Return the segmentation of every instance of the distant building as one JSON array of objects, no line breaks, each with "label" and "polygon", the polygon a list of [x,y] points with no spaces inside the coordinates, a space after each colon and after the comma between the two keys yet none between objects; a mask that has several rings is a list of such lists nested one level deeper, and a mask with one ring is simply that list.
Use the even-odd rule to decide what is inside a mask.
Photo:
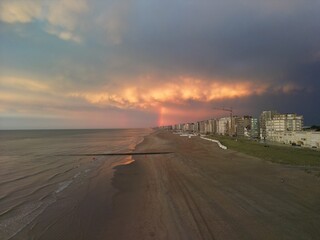
[{"label": "distant building", "polygon": [[182,123],[169,126],[163,126],[159,128],[169,130],[191,132],[203,134],[217,134],[235,136],[233,135],[255,138],[260,138],[281,143],[288,144],[297,145],[305,147],[320,148],[320,131],[316,132],[317,128],[313,128],[309,127],[309,131],[304,131],[303,122],[303,116],[294,113],[288,114],[280,114],[275,111],[263,111],[260,116],[259,120],[250,116],[245,116],[241,117],[237,116],[229,117],[223,117],[219,119],[211,119],[190,123]]},{"label": "distant building", "polygon": [[252,116],[244,116],[242,117],[236,117],[235,120],[235,132],[237,136],[244,136],[249,137],[249,132],[251,129],[251,122]]},{"label": "distant building", "polygon": [[263,111],[260,116],[259,123],[260,129],[259,133],[260,131],[260,138],[262,139],[266,139],[267,134],[266,133],[266,123],[267,121],[272,119],[273,117],[277,112],[275,111]]},{"label": "distant building", "polygon": [[182,131],[183,129],[184,124],[176,124],[171,128],[174,130],[178,131]]},{"label": "distant building", "polygon": [[209,118],[208,123],[210,127],[210,131],[211,130],[209,133],[213,134],[217,133],[217,120],[215,119],[210,119]]},{"label": "distant building", "polygon": [[195,122],[194,125],[194,131],[197,133],[201,132],[200,131],[200,126],[199,122]]},{"label": "distant building", "polygon": [[259,122],[257,118],[251,118],[251,122],[250,137],[253,138],[258,138],[259,136]]},{"label": "distant building", "polygon": [[203,121],[205,122],[204,125],[205,123],[204,129],[205,127],[205,134],[210,134],[212,131],[212,127],[210,123],[209,124],[209,120]]},{"label": "distant building", "polygon": [[307,131],[303,131],[303,115],[299,115],[295,114],[275,114],[271,120],[266,120],[266,139],[270,141],[280,142],[280,143],[296,145],[307,147],[319,148],[320,142],[320,133],[318,132]]},{"label": "distant building", "polygon": [[217,120],[217,134],[224,135],[229,135],[229,133],[231,129],[231,118],[229,117],[224,117]]},{"label": "distant building", "polygon": [[189,126],[189,131],[191,132],[195,132],[195,124],[194,123],[190,123]]},{"label": "distant building", "polygon": [[200,134],[205,134],[206,133],[205,130],[205,122],[207,121],[200,121],[199,124],[199,130]]},{"label": "distant building", "polygon": [[188,132],[189,130],[189,125],[190,124],[186,123],[184,124],[183,125],[183,129],[182,129],[184,132]]},{"label": "distant building", "polygon": [[194,132],[194,123],[185,123],[183,129],[183,131],[188,132]]},{"label": "distant building", "polygon": [[274,135],[277,133],[293,132],[302,131],[303,125],[303,117],[302,115],[298,116],[297,114],[275,114],[272,119],[266,121],[266,137],[268,140],[272,140]]}]

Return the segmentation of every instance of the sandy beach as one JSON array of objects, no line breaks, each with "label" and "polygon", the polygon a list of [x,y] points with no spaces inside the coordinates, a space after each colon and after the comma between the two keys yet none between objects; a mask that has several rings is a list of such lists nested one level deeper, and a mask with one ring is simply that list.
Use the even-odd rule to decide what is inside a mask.
[{"label": "sandy beach", "polygon": [[106,239],[278,239],[317,239],[320,235],[320,178],[310,175],[299,169],[285,165],[275,164],[239,153],[231,150],[222,150],[215,144],[197,137],[193,138],[181,137],[168,132],[158,132],[151,133],[136,149],[136,152],[149,151],[172,151],[172,154],[135,156],[135,162],[128,165],[117,167],[112,183],[117,190],[112,200],[112,217],[104,235]]}]

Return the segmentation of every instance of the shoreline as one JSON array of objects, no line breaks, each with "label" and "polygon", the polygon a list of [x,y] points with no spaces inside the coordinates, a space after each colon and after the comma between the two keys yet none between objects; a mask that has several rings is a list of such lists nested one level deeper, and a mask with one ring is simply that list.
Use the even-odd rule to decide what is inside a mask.
[{"label": "shoreline", "polygon": [[[43,239],[47,240],[64,239],[70,240],[75,239],[104,239],[106,228],[111,225],[113,209],[112,208],[112,198],[119,190],[112,185],[112,180],[117,169],[134,161],[131,155],[126,156],[119,154],[93,154],[77,154],[72,152],[67,154],[65,160],[63,155],[58,157],[61,162],[52,160],[58,164],[58,174],[44,175],[46,181],[43,188],[40,181],[40,187],[31,190],[30,198],[25,200],[21,198],[22,207],[12,202],[14,212],[10,215],[1,216],[0,233],[0,239]],[[129,138],[124,140],[123,148],[116,147],[120,152],[131,151],[144,140],[144,135],[150,132],[142,132],[137,139],[136,133],[132,134],[133,138]],[[104,150],[106,142],[110,139],[92,142],[92,147],[97,148],[96,144]],[[63,162],[67,166],[66,171],[60,170]],[[51,183],[47,184],[51,178],[54,180]],[[15,201],[21,201],[17,197]],[[110,142],[111,146],[111,150],[113,142]]]},{"label": "shoreline", "polygon": [[320,219],[320,194],[319,181],[301,170],[293,169],[280,165],[270,164],[266,161],[230,150],[223,150],[211,142],[196,138],[188,139],[160,131],[155,131],[145,137],[144,141],[137,145],[136,150],[141,151],[174,151],[170,155],[134,156],[135,161],[127,165],[117,166],[112,181],[112,186],[118,190],[112,198],[112,211],[110,224],[106,229],[106,239],[255,239],[277,239],[281,238],[296,239],[306,238],[313,239],[320,234],[320,230],[316,226]]}]

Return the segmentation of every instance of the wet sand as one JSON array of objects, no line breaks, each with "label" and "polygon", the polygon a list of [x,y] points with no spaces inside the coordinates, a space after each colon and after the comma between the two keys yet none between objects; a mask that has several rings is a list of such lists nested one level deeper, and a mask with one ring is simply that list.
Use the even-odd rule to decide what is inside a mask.
[{"label": "wet sand", "polygon": [[166,132],[156,132],[145,138],[144,142],[137,147],[136,151],[172,151],[174,154],[159,155],[134,156],[135,161],[129,165],[117,167],[112,184],[118,191],[113,197],[111,220],[106,228],[104,235],[106,239],[278,239],[319,239],[320,233],[320,178],[313,176],[293,167],[271,163],[230,150],[222,150],[215,144],[197,137],[191,139]]}]

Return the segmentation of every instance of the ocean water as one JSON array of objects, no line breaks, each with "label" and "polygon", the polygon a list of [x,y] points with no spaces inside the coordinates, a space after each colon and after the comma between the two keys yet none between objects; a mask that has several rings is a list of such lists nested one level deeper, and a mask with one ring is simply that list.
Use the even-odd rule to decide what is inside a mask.
[{"label": "ocean water", "polygon": [[108,221],[108,215],[111,210],[112,196],[116,191],[111,185],[114,167],[132,161],[131,156],[60,156],[72,154],[113,153],[134,151],[136,145],[142,141],[144,136],[148,135],[153,130],[149,129],[129,129],[125,130],[52,130],[18,131],[0,131],[0,240],[15,239],[98,239]]}]

